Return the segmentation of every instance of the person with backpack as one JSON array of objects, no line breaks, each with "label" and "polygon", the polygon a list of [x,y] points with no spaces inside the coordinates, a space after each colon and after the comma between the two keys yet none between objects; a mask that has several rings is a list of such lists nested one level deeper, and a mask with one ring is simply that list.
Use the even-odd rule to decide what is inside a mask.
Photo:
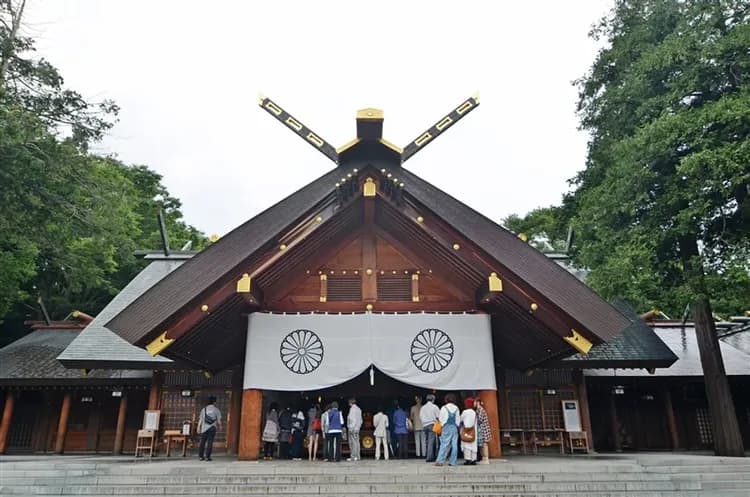
[{"label": "person with backpack", "polygon": [[314,404],[308,411],[308,453],[310,461],[316,460],[319,440],[321,435],[322,428],[320,404]]},{"label": "person with backpack", "polygon": [[452,394],[447,394],[444,399],[445,404],[440,409],[439,421],[441,426],[440,447],[435,466],[443,466],[450,450],[450,457],[449,464],[453,466],[457,465],[458,439],[458,427],[460,422],[459,415],[459,408],[455,405],[456,397]]},{"label": "person with backpack", "polygon": [[215,406],[216,396],[210,396],[205,407],[199,412],[198,429],[200,434],[199,451],[199,458],[202,462],[203,460],[212,461],[211,457],[214,439],[217,432],[222,427],[220,410]]},{"label": "person with backpack", "polygon": [[327,415],[328,419],[326,438],[326,442],[328,445],[328,456],[330,461],[341,462],[341,447],[342,429],[344,425],[344,419],[342,414],[338,407],[338,402],[333,401]]}]

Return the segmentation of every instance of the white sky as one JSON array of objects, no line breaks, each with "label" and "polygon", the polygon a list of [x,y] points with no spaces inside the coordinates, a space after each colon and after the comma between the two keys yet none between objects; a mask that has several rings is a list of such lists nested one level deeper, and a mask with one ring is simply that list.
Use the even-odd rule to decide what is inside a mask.
[{"label": "white sky", "polygon": [[336,147],[355,137],[355,111],[366,106],[385,109],[384,138],[403,147],[476,90],[481,94],[481,106],[406,163],[407,168],[498,222],[505,216],[560,202],[569,178],[584,166],[587,135],[577,130],[573,80],[582,76],[593,61],[598,45],[587,36],[592,24],[609,10],[613,0],[459,1],[307,2],[30,0],[28,32],[38,38],[38,51],[60,69],[68,86],[93,99],[111,98],[121,106],[120,122],[96,151],[115,154],[125,162],[146,164],[162,174],[170,193],[181,199],[186,220],[207,233],[223,234],[332,168],[334,164],[257,106],[257,93],[266,94]]}]

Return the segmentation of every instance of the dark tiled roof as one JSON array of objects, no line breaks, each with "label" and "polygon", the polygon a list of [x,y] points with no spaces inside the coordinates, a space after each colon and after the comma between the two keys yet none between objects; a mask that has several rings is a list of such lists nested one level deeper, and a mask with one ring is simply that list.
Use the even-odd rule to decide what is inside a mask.
[{"label": "dark tiled roof", "polygon": [[310,209],[333,193],[335,183],[340,179],[342,172],[338,169],[334,169],[241,225],[204,250],[185,262],[181,269],[164,278],[106,323],[107,327],[130,342],[135,343],[210,287],[223,277],[235,270],[251,255],[273,240],[284,229],[306,213]]},{"label": "dark tiled roof", "polygon": [[102,382],[110,384],[125,383],[141,380],[147,381],[151,376],[151,371],[109,370],[93,370],[86,376],[82,376],[78,369],[66,369],[56,358],[82,331],[73,329],[39,329],[0,349],[0,384],[6,385],[21,384],[84,384]]},{"label": "dark tiled roof", "polygon": [[[695,328],[690,324],[683,329],[679,324],[672,327],[658,327],[653,330],[657,336],[661,339],[678,358],[672,366],[666,369],[657,369],[654,376],[669,376],[675,377],[692,376],[703,376]],[[719,343],[727,375],[750,375],[750,354],[736,348],[727,339],[722,339]],[[617,376],[653,376],[642,370],[627,370],[617,370]],[[606,369],[604,370],[586,370],[585,375],[590,376],[614,376],[613,370]]]},{"label": "dark tiled roof", "polygon": [[738,332],[731,334],[726,335],[721,338],[722,341],[737,349],[750,357],[750,330],[743,330],[745,331]]},{"label": "dark tiled roof", "polygon": [[399,177],[405,184],[406,191],[486,252],[515,275],[523,280],[592,332],[605,340],[610,340],[629,325],[628,319],[620,312],[601,298],[591,289],[565,269],[536,249],[496,223],[409,171],[402,168],[398,173]]},{"label": "dark tiled roof", "polygon": [[677,356],[644,321],[629,308],[625,303],[620,301],[614,304],[624,315],[628,316],[630,323],[622,332],[609,342],[595,345],[587,355],[577,354],[559,361],[558,367],[590,368],[667,368],[677,360]]},{"label": "dark tiled roof", "polygon": [[132,345],[108,329],[105,325],[109,320],[155,284],[183,264],[185,260],[177,259],[154,260],[145,268],[127,285],[112,300],[64,351],[57,357],[66,367],[96,369],[100,363],[109,367],[119,367],[137,369],[157,369],[174,364],[171,360],[160,356],[152,357],[145,349]]}]

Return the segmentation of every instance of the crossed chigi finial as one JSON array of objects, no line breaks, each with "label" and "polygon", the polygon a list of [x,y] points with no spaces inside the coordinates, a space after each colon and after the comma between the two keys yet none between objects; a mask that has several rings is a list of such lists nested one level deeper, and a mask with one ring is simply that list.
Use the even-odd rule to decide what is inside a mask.
[{"label": "crossed chigi finial", "polygon": [[258,105],[327,157],[337,164],[341,163],[341,155],[364,142],[376,142],[400,156],[400,163],[402,164],[474,109],[479,105],[479,94],[475,95],[465,100],[403,148],[394,145],[382,138],[383,110],[368,108],[357,111],[357,138],[337,149],[286,111],[278,104],[266,96],[259,95]]}]

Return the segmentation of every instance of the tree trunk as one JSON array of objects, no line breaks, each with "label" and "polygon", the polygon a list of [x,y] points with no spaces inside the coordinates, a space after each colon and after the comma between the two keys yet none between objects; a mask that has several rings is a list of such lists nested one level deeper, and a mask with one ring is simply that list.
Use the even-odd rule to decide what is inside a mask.
[{"label": "tree trunk", "polygon": [[731,392],[725,370],[709,302],[705,296],[698,296],[691,305],[691,309],[695,325],[695,330],[699,348],[707,397],[711,415],[715,454],[721,456],[733,456],[740,457],[744,456],[744,449]]},{"label": "tree trunk", "polygon": [[9,36],[5,43],[7,43],[0,55],[0,95],[4,94],[4,88],[5,76],[10,59],[13,54],[14,45],[21,23],[25,6],[25,0],[22,1],[15,11],[13,10],[13,6],[10,0],[8,0],[7,5],[8,10],[11,20],[11,26]]}]

